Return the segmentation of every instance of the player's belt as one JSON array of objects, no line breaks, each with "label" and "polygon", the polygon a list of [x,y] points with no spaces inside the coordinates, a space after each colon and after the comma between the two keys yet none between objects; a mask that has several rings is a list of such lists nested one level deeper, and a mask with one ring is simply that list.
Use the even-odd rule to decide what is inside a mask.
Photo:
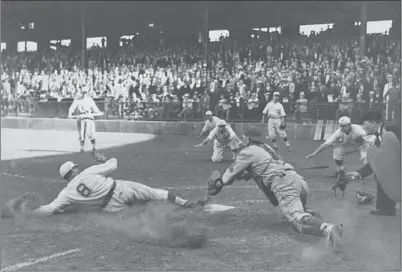
[{"label": "player's belt", "polygon": [[101,205],[103,209],[104,208],[108,205],[108,204],[112,198],[112,197],[114,193],[114,191],[116,187],[116,182],[117,181],[113,180],[113,184],[111,188],[103,201]]},{"label": "player's belt", "polygon": [[95,120],[92,118],[88,117],[84,117],[79,120]]}]

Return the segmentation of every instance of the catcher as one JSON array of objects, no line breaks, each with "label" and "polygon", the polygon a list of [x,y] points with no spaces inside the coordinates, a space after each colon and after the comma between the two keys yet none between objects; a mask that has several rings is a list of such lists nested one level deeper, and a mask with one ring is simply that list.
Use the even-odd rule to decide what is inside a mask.
[{"label": "catcher", "polygon": [[323,236],[326,236],[330,244],[336,252],[341,248],[341,237],[343,233],[343,224],[336,225],[324,222],[305,209],[308,190],[307,184],[301,176],[295,172],[294,168],[284,160],[270,147],[257,139],[261,137],[261,133],[256,127],[249,127],[243,136],[242,148],[237,155],[236,159],[222,176],[214,177],[210,178],[207,191],[209,196],[216,196],[222,189],[225,186],[231,185],[235,180],[248,180],[252,178],[274,206],[278,206],[293,228],[299,233]]},{"label": "catcher", "polygon": [[81,98],[75,99],[69,109],[68,118],[73,118],[73,114],[75,110],[78,110],[79,114],[77,117],[77,128],[79,135],[80,147],[80,151],[84,153],[84,148],[85,138],[87,135],[91,142],[93,149],[94,154],[96,150],[95,127],[94,116],[98,116],[102,115],[93,99],[87,95],[87,90],[83,88],[83,94]]},{"label": "catcher", "polygon": [[[98,211],[100,210],[108,212],[118,212],[129,206],[154,200],[157,201],[167,201],[185,207],[193,207],[195,203],[180,198],[165,190],[152,188],[148,186],[132,181],[118,180],[113,179],[109,175],[117,169],[117,159],[113,158],[107,160],[103,154],[95,153],[96,161],[102,163],[90,167],[84,170],[80,170],[77,165],[70,161],[66,162],[61,166],[59,171],[62,178],[68,182],[66,186],[50,204],[32,207],[37,197],[33,194],[29,193],[8,202],[1,212],[1,217],[6,218],[13,217],[16,211],[26,215],[35,215],[48,216],[68,212]],[[22,205],[22,203],[30,203],[26,205]]]},{"label": "catcher", "polygon": [[[224,149],[233,142],[237,142],[240,143],[241,141],[231,127],[223,120],[219,120],[218,124],[209,134],[207,138],[203,140],[200,144],[194,146],[197,147],[201,147],[213,140],[214,141],[213,150],[213,154],[211,158],[212,162],[222,162],[224,154]],[[236,154],[232,152],[232,158],[235,159]]]},{"label": "catcher", "polygon": [[275,92],[273,96],[273,100],[266,105],[263,111],[263,115],[261,123],[264,123],[265,119],[265,116],[268,116],[268,136],[271,140],[274,148],[278,149],[276,141],[276,131],[282,137],[289,151],[291,151],[291,147],[287,137],[286,128],[286,124],[285,120],[286,114],[284,110],[283,106],[279,101],[280,96],[279,92]]}]

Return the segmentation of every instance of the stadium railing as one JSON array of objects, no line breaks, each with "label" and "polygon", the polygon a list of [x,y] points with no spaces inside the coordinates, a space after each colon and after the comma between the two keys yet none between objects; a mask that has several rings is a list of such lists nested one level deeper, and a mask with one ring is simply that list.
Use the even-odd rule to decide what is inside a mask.
[{"label": "stadium railing", "polygon": [[[231,104],[229,109],[223,105],[215,103],[211,105],[203,105],[199,103],[193,102],[190,107],[183,110],[183,102],[124,102],[108,99],[94,99],[100,111],[105,114],[97,119],[116,119],[152,121],[201,121],[205,119],[205,112],[210,110],[217,116],[230,122],[261,122],[263,109],[265,105],[260,105],[253,107],[245,102],[235,103]],[[386,104],[380,103],[362,103],[354,102],[350,103],[336,102],[326,102],[308,101],[307,103],[287,102],[283,102],[288,121],[300,123],[314,123],[318,120],[335,120],[345,115],[350,116],[353,122],[358,122],[364,113],[370,110],[379,110],[385,115]],[[68,114],[68,110],[74,100],[71,99],[65,99],[59,102],[57,101],[45,101],[23,100],[13,101],[1,100],[1,116],[37,117],[42,118],[67,118]],[[396,122],[400,123],[401,105],[399,100],[393,107],[393,113],[389,114],[386,119],[394,118]]]}]

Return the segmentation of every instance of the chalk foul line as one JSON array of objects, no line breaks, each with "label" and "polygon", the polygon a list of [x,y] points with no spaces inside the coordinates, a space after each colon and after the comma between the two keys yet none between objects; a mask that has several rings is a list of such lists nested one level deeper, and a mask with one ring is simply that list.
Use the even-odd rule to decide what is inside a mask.
[{"label": "chalk foul line", "polygon": [[40,258],[30,261],[18,263],[14,265],[6,267],[0,270],[0,272],[7,271],[14,271],[22,268],[25,267],[48,261],[55,258],[60,257],[61,257],[72,254],[77,253],[81,251],[78,247],[77,249],[74,249],[58,253]]}]

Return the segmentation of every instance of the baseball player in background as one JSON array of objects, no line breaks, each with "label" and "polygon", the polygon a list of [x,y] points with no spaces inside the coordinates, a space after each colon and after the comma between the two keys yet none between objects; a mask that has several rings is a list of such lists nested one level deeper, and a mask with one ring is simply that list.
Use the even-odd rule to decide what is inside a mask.
[{"label": "baseball player in background", "polygon": [[218,124],[220,120],[218,117],[214,116],[213,115],[211,111],[207,111],[206,114],[206,119],[205,124],[199,136],[200,137],[204,136],[207,132],[208,133],[214,129]]},{"label": "baseball player in background", "polygon": [[254,179],[261,190],[275,207],[279,206],[281,211],[295,230],[300,233],[322,236],[326,236],[330,245],[337,251],[340,249],[343,230],[342,224],[335,225],[330,223],[324,222],[319,218],[315,216],[315,213],[306,209],[306,205],[308,193],[308,186],[303,177],[298,174],[290,164],[286,162],[268,145],[259,140],[262,134],[256,127],[249,127],[244,133],[242,143],[238,153],[236,159],[223,175],[215,178],[210,178],[208,185],[208,195],[215,196],[221,191],[224,186],[230,185],[236,180],[245,180]]},{"label": "baseball player in background", "polygon": [[285,143],[289,151],[291,151],[291,146],[288,140],[287,134],[285,128],[286,130],[286,123],[285,119],[286,115],[283,106],[279,101],[279,96],[280,96],[279,92],[275,92],[273,96],[273,100],[267,103],[263,111],[263,115],[261,123],[264,123],[266,115],[268,118],[268,138],[270,138],[275,149],[278,149],[278,146],[276,142],[276,133],[278,133]]},{"label": "baseball player in background", "polygon": [[[107,160],[103,154],[97,153],[95,155],[101,163],[90,167],[84,170],[80,170],[78,165],[70,161],[68,161],[61,165],[59,171],[62,178],[68,182],[66,186],[50,204],[42,205],[29,211],[23,211],[29,215],[35,215],[48,216],[68,212],[82,212],[95,211],[118,212],[130,206],[150,201],[167,201],[185,207],[191,207],[194,203],[183,199],[174,195],[166,190],[153,188],[133,181],[116,180],[109,176],[117,169],[117,158],[112,158]],[[26,194],[13,201],[16,203],[21,202],[33,196],[32,194]],[[2,209],[2,217],[5,216]]]},{"label": "baseball player in background", "polygon": [[340,128],[335,131],[333,135],[332,135],[312,153],[305,158],[307,159],[312,158],[323,151],[330,147],[335,145],[333,152],[333,158],[336,164],[337,170],[335,177],[339,176],[339,173],[344,174],[345,170],[343,164],[344,156],[355,152],[360,151],[361,159],[365,164],[367,163],[366,159],[367,151],[369,146],[374,143],[375,137],[374,135],[367,135],[364,129],[359,125],[355,124],[351,124],[350,118],[346,116],[342,116],[338,121]]},{"label": "baseball player in background", "polygon": [[[207,138],[203,140],[200,144],[194,146],[197,147],[201,147],[211,141],[214,141],[213,148],[213,154],[211,158],[212,162],[220,162],[223,160],[224,152],[225,148],[230,148],[230,144],[234,141],[240,143],[241,141],[231,127],[227,123],[225,120],[220,120],[217,125],[209,134]],[[232,158],[234,159],[236,155],[232,151]]]},{"label": "baseball player in background", "polygon": [[94,115],[100,115],[102,114],[99,110],[96,104],[92,98],[88,95],[86,90],[83,90],[83,94],[82,97],[76,98],[73,102],[69,109],[68,118],[73,118],[73,114],[77,109],[79,113],[77,120],[77,127],[79,135],[80,147],[81,152],[84,152],[84,146],[86,135],[91,142],[93,149],[94,154],[96,150],[95,129]]}]

